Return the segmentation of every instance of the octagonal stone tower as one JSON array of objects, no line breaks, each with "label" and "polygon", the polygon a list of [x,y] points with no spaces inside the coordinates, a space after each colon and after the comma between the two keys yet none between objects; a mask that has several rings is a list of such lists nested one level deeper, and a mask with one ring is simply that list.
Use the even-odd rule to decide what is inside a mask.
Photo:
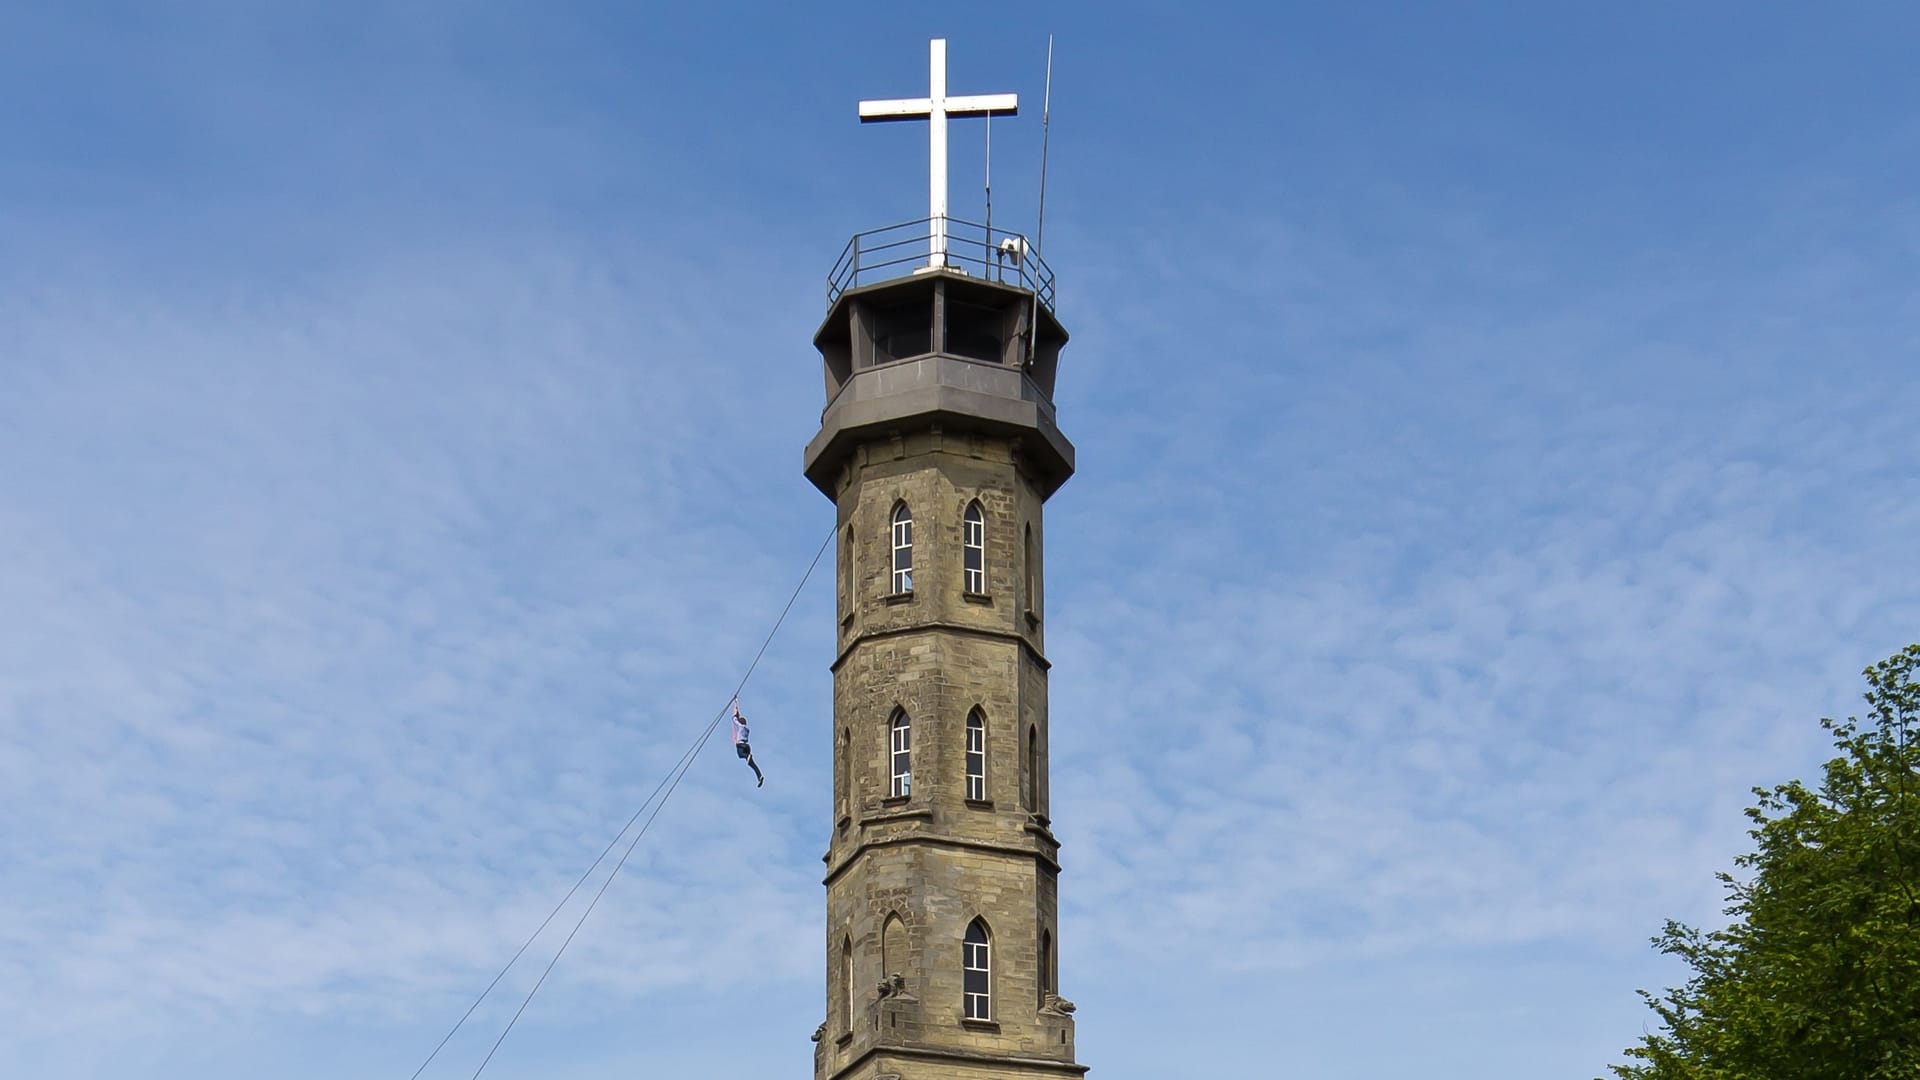
[{"label": "octagonal stone tower", "polygon": [[1048,732],[1043,503],[1073,472],[1073,449],[1056,426],[1051,391],[1065,332],[1051,312],[1052,276],[1019,238],[990,229],[968,243],[965,222],[951,222],[955,255],[936,250],[937,263],[863,284],[862,252],[884,251],[887,230],[855,238],[830,285],[830,311],[814,339],[824,361],[827,403],[819,432],[805,451],[805,474],[838,511],[838,653],[834,665],[834,821],[827,855],[827,1008],[815,1051],[815,1080],[996,1080],[1079,1077],[1088,1070],[1075,1062],[1073,1006],[1058,994],[1057,844],[1048,813]]}]

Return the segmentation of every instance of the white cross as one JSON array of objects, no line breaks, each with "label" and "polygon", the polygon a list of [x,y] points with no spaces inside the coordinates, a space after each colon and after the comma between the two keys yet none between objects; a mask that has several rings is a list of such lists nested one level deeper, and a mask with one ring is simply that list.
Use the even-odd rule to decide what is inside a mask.
[{"label": "white cross", "polygon": [[948,97],[946,91],[946,39],[933,39],[930,43],[930,88],[928,97],[859,102],[859,116],[863,123],[925,119],[930,122],[930,211],[931,239],[929,267],[944,267],[947,263],[947,119],[951,116],[1009,116],[1017,114],[1017,94],[1001,94]]}]

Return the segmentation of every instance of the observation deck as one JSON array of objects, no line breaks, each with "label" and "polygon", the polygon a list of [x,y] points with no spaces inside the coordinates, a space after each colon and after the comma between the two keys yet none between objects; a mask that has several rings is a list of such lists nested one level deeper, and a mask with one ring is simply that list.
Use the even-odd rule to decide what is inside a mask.
[{"label": "observation deck", "polygon": [[1052,397],[1060,350],[1069,336],[1054,315],[1054,274],[1020,234],[951,218],[945,219],[945,253],[934,263],[935,219],[927,218],[855,234],[828,275],[828,312],[813,340],[823,359],[826,400],[820,431],[805,449],[804,473],[828,498],[835,498],[842,466],[862,441],[932,426],[949,432],[978,432],[1015,437],[1044,498],[1073,474],[1074,449],[1058,429]]}]

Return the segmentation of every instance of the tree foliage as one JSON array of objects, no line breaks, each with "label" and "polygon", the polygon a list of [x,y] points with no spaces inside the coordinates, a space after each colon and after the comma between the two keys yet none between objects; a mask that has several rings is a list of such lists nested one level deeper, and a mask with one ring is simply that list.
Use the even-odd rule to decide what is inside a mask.
[{"label": "tree foliage", "polygon": [[1623,1080],[1911,1080],[1920,1077],[1920,750],[1914,739],[1920,735],[1920,644],[1867,669],[1866,719],[1822,720],[1838,750],[1817,790],[1796,782],[1754,790],[1759,804],[1748,810],[1756,850],[1735,860],[1741,875],[1718,874],[1726,889],[1731,926],[1709,933],[1670,920],[1653,942],[1662,952],[1681,958],[1693,972],[1687,983],[1660,996],[1640,991],[1663,1025],[1625,1052],[1630,1063],[1610,1069]]}]

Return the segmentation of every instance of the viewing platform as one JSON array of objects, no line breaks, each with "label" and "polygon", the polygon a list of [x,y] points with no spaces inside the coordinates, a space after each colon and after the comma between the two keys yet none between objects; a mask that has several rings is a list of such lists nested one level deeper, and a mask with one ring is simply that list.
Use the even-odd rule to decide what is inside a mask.
[{"label": "viewing platform", "polygon": [[[940,269],[1028,292],[1050,313],[1055,309],[1054,274],[1023,234],[952,217],[944,218],[945,230],[935,229],[936,219],[928,217],[858,233],[851,238],[828,275],[827,300],[830,309],[847,290]],[[944,243],[944,255],[935,257],[936,240]]]},{"label": "viewing platform", "polygon": [[1060,350],[1069,336],[1053,313],[1053,272],[1020,234],[960,220],[928,218],[856,234],[828,275],[828,310],[813,342],[822,356],[826,400],[821,429],[805,450],[805,474],[824,493],[835,498],[847,455],[877,437],[915,429],[1015,437],[1036,488],[1044,499],[1073,473],[1073,447],[1058,429],[1052,397]]}]

